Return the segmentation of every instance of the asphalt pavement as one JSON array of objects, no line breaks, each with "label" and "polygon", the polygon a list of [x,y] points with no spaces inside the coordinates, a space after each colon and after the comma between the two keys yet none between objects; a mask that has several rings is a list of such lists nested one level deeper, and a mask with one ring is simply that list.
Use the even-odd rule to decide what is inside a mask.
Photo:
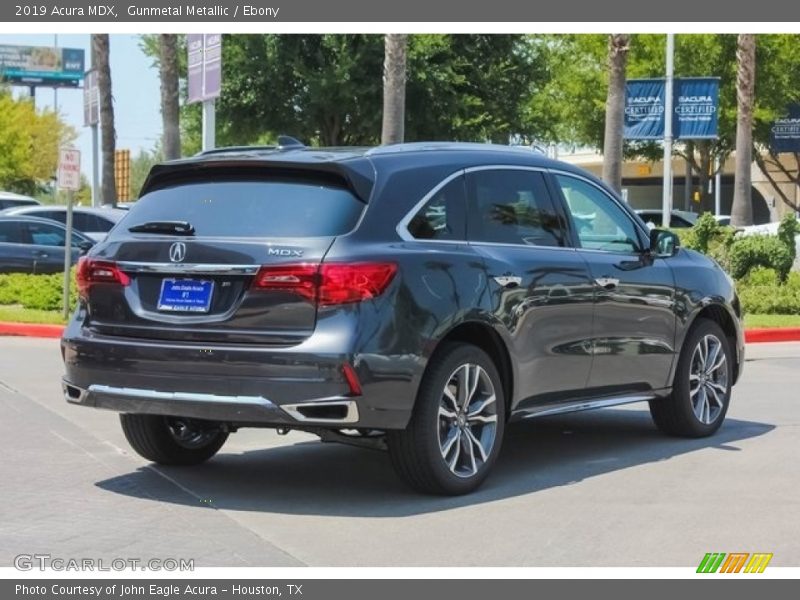
[{"label": "asphalt pavement", "polygon": [[727,420],[716,436],[698,441],[664,437],[653,426],[645,405],[542,418],[510,425],[496,471],[477,493],[456,499],[415,495],[394,475],[387,455],[382,452],[321,443],[311,435],[294,433],[281,437],[271,430],[246,429],[232,435],[220,454],[202,467],[168,468],[149,464],[128,448],[115,413],[67,405],[60,392],[61,360],[57,340],[0,338],[0,490],[0,566],[11,566],[15,555],[41,553],[68,558],[191,558],[200,566],[696,566],[706,552],[773,552],[772,566],[800,566],[800,349],[800,343],[750,345],[743,379],[736,387]]}]

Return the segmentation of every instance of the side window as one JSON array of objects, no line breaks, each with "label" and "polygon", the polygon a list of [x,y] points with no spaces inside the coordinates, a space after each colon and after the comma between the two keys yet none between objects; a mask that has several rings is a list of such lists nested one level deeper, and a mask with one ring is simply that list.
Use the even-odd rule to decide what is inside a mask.
[{"label": "side window", "polygon": [[412,218],[407,227],[410,234],[417,239],[450,240],[463,240],[465,236],[465,207],[464,178],[460,176],[449,182],[434,195]]},{"label": "side window", "polygon": [[31,216],[36,216],[36,217],[49,219],[57,221],[65,225],[66,219],[66,211],[48,210],[46,211],[39,211],[31,214]]},{"label": "side window", "polygon": [[569,176],[557,175],[556,178],[560,186],[577,231],[578,237],[583,248],[616,252],[634,253],[640,251],[640,243],[633,220],[606,194],[598,188],[582,180]]},{"label": "side window", "polygon": [[557,215],[547,189],[542,173],[535,171],[508,169],[499,169],[473,172],[468,175],[468,238],[473,241],[538,246],[565,246],[565,236],[561,221]]},{"label": "side window", "polygon": [[91,232],[98,231],[98,220],[95,215],[77,212],[73,212],[73,225],[75,229],[82,232],[87,231]]},{"label": "side window", "polygon": [[27,223],[28,230],[32,244],[44,246],[64,246],[65,236],[65,231],[57,226],[44,223]]},{"label": "side window", "polygon": [[11,221],[4,222],[0,222],[0,243],[23,243],[24,240],[21,226],[19,222]]}]

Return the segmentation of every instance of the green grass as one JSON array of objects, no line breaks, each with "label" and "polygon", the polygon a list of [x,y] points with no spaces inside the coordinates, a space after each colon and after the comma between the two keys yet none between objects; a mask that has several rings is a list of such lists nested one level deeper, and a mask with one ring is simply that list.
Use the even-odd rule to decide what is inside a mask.
[{"label": "green grass", "polygon": [[800,327],[800,315],[761,314],[745,314],[745,328],[764,328],[787,327]]},{"label": "green grass", "polygon": [[18,305],[0,305],[0,321],[11,322],[46,324],[65,324],[60,311],[54,311],[24,308]]}]

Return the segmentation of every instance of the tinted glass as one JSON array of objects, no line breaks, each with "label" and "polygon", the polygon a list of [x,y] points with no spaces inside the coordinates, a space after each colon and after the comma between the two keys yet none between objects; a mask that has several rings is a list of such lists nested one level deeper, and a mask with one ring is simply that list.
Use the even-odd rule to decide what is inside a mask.
[{"label": "tinted glass", "polygon": [[556,175],[577,231],[582,248],[621,252],[638,252],[640,246],[633,221],[625,211],[614,202],[607,194],[596,187],[582,180],[568,176]]},{"label": "tinted glass", "polygon": [[468,179],[468,235],[470,240],[486,242],[542,246],[564,246],[564,233],[561,222],[556,214],[547,190],[543,175],[539,172],[522,170],[498,170],[470,172]]},{"label": "tinted glass", "polygon": [[408,229],[412,236],[418,239],[426,239],[463,240],[465,232],[465,215],[464,211],[465,199],[464,182],[463,177],[458,177],[446,185],[434,195],[412,219],[408,225]]},{"label": "tinted glass", "polygon": [[80,231],[96,232],[104,230],[99,228],[103,221],[92,214],[77,212],[73,212],[73,227]]},{"label": "tinted glass", "polygon": [[19,222],[0,222],[0,243],[23,243],[23,236],[21,227]]},{"label": "tinted glass", "polygon": [[67,223],[66,222],[66,211],[52,210],[45,211],[37,211],[29,213],[29,216],[35,216],[39,218],[45,218],[57,221],[63,224]]},{"label": "tinted glass", "polygon": [[133,225],[154,221],[187,221],[193,225],[198,236],[242,237],[307,237],[339,235],[350,231],[355,225],[365,205],[346,189],[321,183],[292,181],[244,181],[229,181],[187,183],[155,190],[141,197],[124,218],[123,232]]}]

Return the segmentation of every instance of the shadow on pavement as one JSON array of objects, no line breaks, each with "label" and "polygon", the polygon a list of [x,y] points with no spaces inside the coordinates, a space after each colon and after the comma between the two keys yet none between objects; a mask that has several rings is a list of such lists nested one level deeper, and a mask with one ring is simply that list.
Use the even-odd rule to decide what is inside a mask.
[{"label": "shadow on pavement", "polygon": [[[423,514],[535,493],[555,487],[579,484],[582,480],[635,466],[666,460],[676,456],[707,448],[738,452],[737,442],[769,433],[775,426],[763,423],[729,419],[714,437],[702,439],[667,438],[656,430],[647,410],[606,410],[589,413],[547,417],[509,425],[503,448],[493,474],[477,492],[463,497],[449,498],[422,496],[411,491],[395,476],[387,453],[330,444],[310,442],[237,454],[221,454],[204,465],[190,468],[142,467],[133,472],[95,483],[98,487],[111,492],[165,502],[192,503],[226,510],[271,512],[281,514],[362,517],[393,517]],[[152,470],[159,471],[196,495],[164,493],[163,479]]]}]

